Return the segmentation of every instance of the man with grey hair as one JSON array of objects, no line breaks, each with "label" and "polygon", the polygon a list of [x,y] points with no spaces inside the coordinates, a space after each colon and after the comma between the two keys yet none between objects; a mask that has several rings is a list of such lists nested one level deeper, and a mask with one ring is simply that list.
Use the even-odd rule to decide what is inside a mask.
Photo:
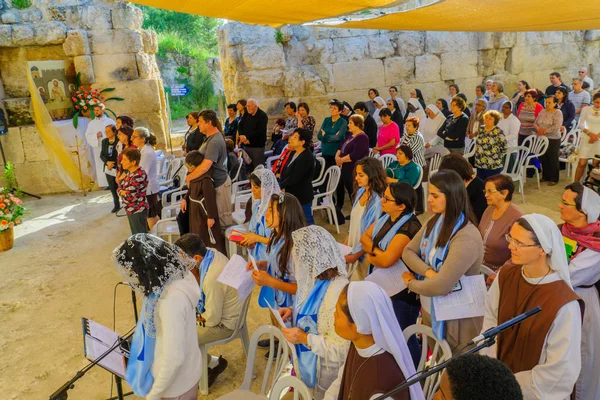
[{"label": "man with grey hair", "polygon": [[589,92],[583,89],[583,79],[579,78],[573,78],[572,83],[573,91],[569,93],[568,98],[573,104],[575,108],[576,112],[576,117],[578,120],[582,109],[587,106],[591,103],[591,96]]},{"label": "man with grey hair", "polygon": [[101,142],[105,135],[106,126],[115,125],[115,121],[105,115],[104,106],[102,103],[94,105],[93,109],[94,117],[96,117],[89,122],[85,132],[85,138],[86,142],[89,147],[88,156],[88,160],[92,167],[92,178],[99,187],[108,187],[108,182],[104,173],[104,162],[100,159],[101,147]]},{"label": "man with grey hair", "polygon": [[594,87],[594,82],[592,78],[588,75],[588,68],[586,67],[581,67],[578,72],[579,76],[583,81],[588,83],[590,87],[590,92],[593,91]]},{"label": "man with grey hair", "polygon": [[252,171],[259,165],[263,165],[265,161],[265,156],[264,154],[267,135],[268,116],[264,111],[259,108],[258,103],[255,99],[249,99],[246,106],[248,113],[247,117],[240,121],[240,125],[243,125],[243,130],[244,134],[239,137],[240,143],[245,145],[245,150],[252,160]]}]

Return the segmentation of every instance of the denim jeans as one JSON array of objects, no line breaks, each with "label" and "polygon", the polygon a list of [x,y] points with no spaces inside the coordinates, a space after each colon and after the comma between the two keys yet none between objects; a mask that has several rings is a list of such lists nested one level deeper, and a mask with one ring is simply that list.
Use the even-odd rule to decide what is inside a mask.
[{"label": "denim jeans", "polygon": [[304,213],[306,220],[307,224],[310,225],[314,225],[314,220],[312,210],[312,202],[302,205],[302,209]]}]

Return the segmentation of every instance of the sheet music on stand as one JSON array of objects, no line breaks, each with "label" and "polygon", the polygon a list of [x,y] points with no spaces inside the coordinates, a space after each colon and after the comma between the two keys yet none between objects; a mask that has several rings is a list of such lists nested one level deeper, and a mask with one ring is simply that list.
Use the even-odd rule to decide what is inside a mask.
[{"label": "sheet music on stand", "polygon": [[[87,360],[93,361],[108,350],[121,339],[120,335],[104,326],[86,318],[82,318],[82,322],[84,339],[84,354]],[[124,379],[127,362],[129,357],[129,353],[128,349],[122,348],[125,346],[120,346],[114,350],[105,358],[98,363],[98,365],[119,377]]]}]

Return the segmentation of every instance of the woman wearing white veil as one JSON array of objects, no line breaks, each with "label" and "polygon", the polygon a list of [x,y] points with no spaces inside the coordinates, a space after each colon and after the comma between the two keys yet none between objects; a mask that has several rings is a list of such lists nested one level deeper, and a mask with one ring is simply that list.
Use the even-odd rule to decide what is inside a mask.
[{"label": "woman wearing white veil", "polygon": [[575,391],[577,400],[600,398],[600,332],[600,223],[597,219],[600,215],[600,196],[594,191],[578,182],[567,185],[559,206],[561,214],[561,218],[565,223],[560,226],[569,262],[569,268],[570,278],[575,291],[585,303],[585,310],[582,328],[582,344],[581,349],[582,365],[581,374],[577,382]]},{"label": "woman wearing white veil", "polygon": [[[350,399],[370,399],[393,389],[403,381],[415,374],[415,367],[400,327],[396,319],[390,298],[383,289],[373,282],[365,281],[356,281],[346,286],[338,299],[335,316],[335,329],[339,336],[352,341],[347,359],[336,380],[330,387],[325,396],[325,400]],[[420,385],[416,384],[394,396],[395,400],[405,399],[416,400],[425,399]]]},{"label": "woman wearing white veil", "polygon": [[284,320],[292,318],[292,328],[283,328],[282,330],[287,340],[296,345],[299,368],[296,372],[308,387],[314,388],[313,398],[322,399],[325,392],[336,378],[348,351],[349,342],[338,336],[334,328],[334,313],[339,294],[349,282],[346,276],[345,260],[333,236],[320,226],[313,225],[296,230],[292,235],[294,243],[292,257],[298,286],[293,308],[279,308],[280,314]]},{"label": "woman wearing white veil", "polygon": [[487,294],[483,332],[537,306],[543,307],[541,312],[497,336],[497,344],[484,351],[491,357],[495,357],[507,365],[515,375],[523,393],[524,399],[564,400],[570,397],[581,368],[581,336],[582,310],[579,298],[572,289],[563,238],[556,224],[548,217],[538,214],[530,214],[522,217],[514,224],[507,236],[512,260],[503,266]]},{"label": "woman wearing white veil", "polygon": [[420,120],[420,131],[422,134],[425,141],[425,159],[431,158],[435,154],[439,152],[442,156],[449,153],[443,146],[443,140],[437,136],[437,133],[446,120],[445,115],[433,104],[429,104],[425,111],[427,117]]}]

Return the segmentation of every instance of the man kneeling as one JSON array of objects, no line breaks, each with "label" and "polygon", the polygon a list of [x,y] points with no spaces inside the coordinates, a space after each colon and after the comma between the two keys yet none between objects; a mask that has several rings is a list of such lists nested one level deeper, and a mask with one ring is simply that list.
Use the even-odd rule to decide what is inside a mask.
[{"label": "man kneeling", "polygon": [[[199,326],[198,327],[198,341],[200,345],[228,338],[233,333],[241,308],[237,291],[233,288],[216,281],[228,261],[227,257],[213,248],[207,248],[198,235],[193,233],[187,233],[174,243],[196,261],[196,267],[191,270],[199,284],[201,295],[197,308]],[[227,361],[221,356],[217,357],[207,354],[209,372],[208,373],[208,382],[209,388],[227,366]]]}]

